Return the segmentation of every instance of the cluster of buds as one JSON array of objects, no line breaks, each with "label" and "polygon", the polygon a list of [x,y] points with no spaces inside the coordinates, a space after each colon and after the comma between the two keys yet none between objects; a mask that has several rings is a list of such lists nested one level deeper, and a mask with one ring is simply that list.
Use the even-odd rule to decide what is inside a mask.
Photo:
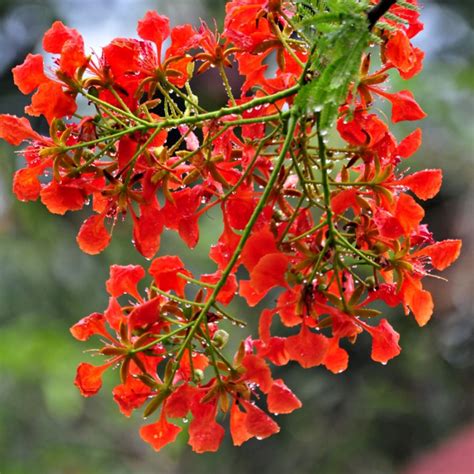
[{"label": "cluster of buds", "polygon": [[[281,379],[273,379],[270,367],[296,362],[305,368],[322,365],[335,374],[346,370],[349,359],[348,346],[364,331],[372,338],[372,360],[385,364],[400,353],[399,334],[372,304],[379,301],[413,315],[420,327],[427,323],[433,312],[433,300],[421,282],[433,269],[444,270],[459,256],[461,244],[457,239],[435,242],[423,220],[425,212],[417,201],[433,198],[441,187],[442,171],[430,169],[408,174],[400,169],[422,144],[420,128],[398,142],[374,105],[375,98],[391,103],[391,122],[420,120],[426,116],[410,91],[386,92],[391,70],[407,80],[422,70],[423,53],[410,42],[422,28],[416,0],[399,1],[371,25],[366,14],[371,2],[354,2],[347,12],[332,12],[323,4],[320,12],[302,3],[279,0],[233,0],[227,3],[223,32],[218,34],[202,22],[198,29],[189,24],[170,28],[168,19],[150,10],[138,24],[138,39],[115,38],[97,54],[86,54],[81,33],[56,21],[43,37],[44,50],[54,55],[54,68],[45,71],[42,55],[30,55],[13,70],[14,81],[23,94],[34,93],[25,113],[44,117],[50,125],[49,137],[36,133],[26,118],[0,115],[0,137],[15,146],[27,141],[22,153],[27,165],[15,173],[12,190],[21,201],[41,200],[50,212],[61,215],[88,207],[91,212],[78,231],[77,245],[87,254],[99,254],[110,244],[113,227],[127,215],[133,220],[133,245],[150,261],[148,287],[142,288],[146,272],[140,265],[112,266],[106,286],[111,299],[105,312],[88,315],[70,329],[75,338],[82,341],[98,335],[103,345],[96,351],[106,359],[102,365],[80,364],[75,382],[84,397],[95,395],[102,387],[102,375],[109,367],[120,367],[120,382],[112,394],[124,416],[143,406],[145,417],[159,413],[157,421],[142,427],[140,435],[157,450],[174,440],[185,425],[168,420],[193,418],[189,424],[189,443],[195,452],[217,451],[225,431],[215,418],[229,413],[232,440],[236,446],[252,438],[264,439],[280,430],[269,414],[290,413],[302,404]],[[199,242],[199,218],[213,207],[221,210],[222,232],[208,254],[217,267],[213,274],[193,275],[178,256],[157,256],[163,230],[174,230],[191,249]],[[232,358],[224,347],[230,335],[219,326],[226,320],[244,326],[227,308],[237,294],[252,308],[270,295],[275,303],[260,313],[258,337],[248,335]],[[323,50],[345,34],[346,20],[362,22],[365,27],[356,72],[345,69],[355,58],[330,63]],[[193,77],[216,68],[229,101],[216,111],[204,110],[191,86]],[[238,93],[231,86],[226,72],[234,65],[243,79]],[[367,48],[376,44],[380,52],[379,69],[373,71]],[[271,325],[288,328],[286,337],[271,334]],[[78,115],[77,103],[86,100],[90,115]],[[307,107],[316,93],[328,98],[326,102]],[[340,101],[330,94],[347,82]],[[326,28],[307,27],[305,15]],[[327,119],[330,108],[335,109],[334,121]]]}]

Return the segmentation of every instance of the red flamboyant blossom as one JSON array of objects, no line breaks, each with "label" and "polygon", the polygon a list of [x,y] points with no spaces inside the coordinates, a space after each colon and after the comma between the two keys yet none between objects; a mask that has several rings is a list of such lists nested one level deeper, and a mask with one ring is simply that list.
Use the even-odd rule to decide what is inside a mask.
[{"label": "red flamboyant blossom", "polygon": [[[419,149],[423,135],[418,127],[400,141],[375,105],[377,99],[391,103],[391,122],[423,120],[425,113],[410,90],[391,91],[389,87],[392,72],[407,80],[422,71],[423,52],[412,44],[413,37],[422,29],[416,0],[397,2],[371,26],[359,1],[347,2],[318,2],[318,7],[283,0],[232,0],[227,3],[223,30],[188,24],[171,27],[168,18],[150,10],[137,25],[137,38],[115,38],[98,53],[89,53],[79,32],[56,21],[43,37],[44,51],[53,55],[53,68],[45,70],[43,56],[31,53],[13,71],[13,81],[23,94],[33,94],[25,113],[44,117],[51,127],[45,137],[34,131],[27,118],[0,114],[0,138],[14,146],[27,142],[21,153],[26,163],[13,177],[13,191],[20,201],[41,201],[52,214],[82,211],[85,216],[76,238],[80,249],[91,255],[104,251],[111,241],[113,229],[127,214],[133,226],[132,239],[137,250],[150,261],[148,278],[142,265],[112,265],[106,287],[109,297],[107,309],[82,318],[70,331],[79,342],[98,336],[100,364],[80,363],[74,383],[86,398],[99,392],[107,369],[118,366],[120,377],[112,396],[125,417],[143,408],[145,417],[155,417],[140,429],[141,438],[158,451],[187,430],[191,448],[198,453],[217,451],[223,439],[227,417],[234,446],[276,434],[281,429],[270,415],[289,414],[303,405],[282,379],[274,379],[271,368],[293,362],[304,368],[323,367],[336,375],[349,367],[351,348],[361,333],[370,336],[372,360],[385,364],[401,352],[400,336],[381,307],[398,308],[423,327],[433,315],[435,301],[422,282],[433,270],[443,271],[459,257],[462,242],[453,239],[437,242],[423,221],[425,212],[419,202],[436,197],[442,185],[442,171],[435,168],[408,173],[404,165]],[[191,250],[200,244],[200,226],[209,210],[215,211],[204,235],[214,238],[208,254],[215,267],[203,273],[188,267],[179,255],[158,255],[163,231],[174,230]],[[192,88],[195,74],[207,75],[212,67],[218,70],[228,99],[224,108],[206,111]],[[245,326],[248,314],[234,315],[230,306],[235,297],[242,297],[250,308],[262,303],[256,339],[247,334],[232,357],[226,348],[232,325]],[[227,73],[233,68],[243,77],[240,89],[232,88]],[[91,106],[85,116],[77,116],[79,96]],[[332,128],[347,145],[333,144]],[[377,51],[378,70],[370,68]]]}]

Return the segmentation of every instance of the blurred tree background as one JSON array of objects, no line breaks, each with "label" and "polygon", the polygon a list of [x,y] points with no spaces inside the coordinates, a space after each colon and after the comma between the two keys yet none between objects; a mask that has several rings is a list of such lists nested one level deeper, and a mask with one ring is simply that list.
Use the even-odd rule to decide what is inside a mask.
[{"label": "blurred tree background", "polygon": [[[425,71],[409,84],[429,116],[423,123],[424,147],[411,162],[412,169],[442,167],[445,171],[444,189],[436,199],[428,203],[427,219],[437,239],[462,237],[465,246],[460,260],[446,275],[450,282],[430,280],[436,304],[435,316],[429,326],[420,331],[412,319],[391,313],[401,334],[403,353],[386,367],[371,362],[368,339],[353,348],[349,371],[336,376],[320,368],[304,370],[294,366],[283,377],[303,401],[303,408],[288,417],[278,418],[282,433],[263,442],[253,440],[237,450],[227,437],[218,454],[194,455],[186,445],[186,435],[158,454],[139,439],[140,415],[126,421],[111,400],[112,376],[107,377],[105,389],[95,399],[82,399],[72,383],[77,363],[84,358],[83,345],[70,338],[68,328],[83,316],[105,308],[107,298],[104,287],[110,263],[146,263],[131,246],[127,225],[117,226],[114,241],[105,254],[95,258],[80,253],[74,239],[83,217],[77,213],[63,218],[51,215],[38,203],[17,203],[11,193],[11,175],[20,163],[10,147],[0,144],[0,474],[99,474],[113,472],[117,474],[197,474],[217,471],[222,474],[298,472],[304,474],[390,474],[402,471],[410,460],[434,446],[474,420],[474,321],[472,317],[473,267],[473,123],[474,87],[472,2],[468,1],[426,0],[424,6],[425,31],[418,42],[427,53]],[[224,0],[81,0],[0,0],[0,112],[21,115],[27,100],[14,89],[10,71],[29,51],[41,51],[41,35],[56,18],[81,31],[88,45],[97,48],[117,36],[133,35],[137,20],[151,7],[171,17],[172,22],[198,22],[197,18],[222,20]],[[166,234],[161,252],[184,255],[192,269],[210,272],[206,249],[216,234],[216,221],[211,214],[202,218],[202,241],[196,252],[188,252],[174,235]],[[224,96],[216,96],[217,87],[201,82],[199,86],[209,102],[222,103]],[[255,328],[255,313],[237,306],[237,311]],[[412,129],[407,126],[397,129],[400,138]],[[46,125],[39,119],[34,124],[40,130]]]}]

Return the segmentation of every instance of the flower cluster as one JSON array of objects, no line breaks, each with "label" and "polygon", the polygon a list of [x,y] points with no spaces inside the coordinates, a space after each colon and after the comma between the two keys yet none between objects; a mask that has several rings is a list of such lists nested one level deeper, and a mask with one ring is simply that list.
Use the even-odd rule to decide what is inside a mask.
[{"label": "flower cluster", "polygon": [[[422,70],[423,53],[410,42],[422,28],[416,0],[399,1],[370,30],[366,15],[371,2],[343,2],[323,1],[320,11],[304,3],[278,0],[233,0],[227,3],[223,33],[211,30],[204,22],[197,28],[189,24],[170,28],[169,19],[150,10],[138,24],[138,39],[115,38],[97,54],[87,54],[81,34],[57,21],[44,35],[43,48],[55,58],[52,70],[45,70],[42,56],[31,54],[13,70],[14,81],[23,94],[33,94],[25,113],[46,118],[50,126],[49,137],[34,132],[26,118],[0,115],[0,137],[15,146],[27,141],[22,153],[27,165],[15,173],[12,189],[20,201],[41,201],[51,213],[60,214],[89,207],[90,213],[77,234],[78,245],[85,253],[98,254],[110,244],[113,227],[126,215],[133,220],[133,242],[139,253],[151,260],[147,290],[138,289],[146,273],[140,265],[112,266],[106,286],[111,299],[105,312],[88,315],[71,328],[72,335],[81,342],[98,335],[103,345],[97,352],[106,358],[102,365],[80,364],[75,382],[83,396],[93,396],[101,389],[103,373],[110,367],[120,366],[120,382],[112,393],[124,416],[143,406],[145,418],[159,410],[158,420],[141,428],[141,437],[157,450],[174,440],[183,427],[168,420],[191,417],[188,442],[196,452],[217,451],[225,432],[216,419],[220,413],[229,414],[232,439],[237,446],[253,437],[262,439],[280,431],[278,426],[264,409],[273,414],[290,413],[302,404],[281,379],[273,379],[270,367],[296,362],[305,368],[322,365],[335,374],[348,367],[348,346],[364,331],[372,338],[372,359],[384,364],[400,353],[399,335],[373,305],[374,301],[401,307],[423,327],[433,314],[433,300],[421,283],[432,269],[444,270],[459,256],[461,244],[458,240],[435,241],[423,221],[424,211],[418,201],[433,198],[441,187],[442,171],[430,169],[408,174],[400,169],[422,144],[420,128],[398,142],[374,104],[375,99],[391,103],[391,122],[420,120],[426,115],[410,91],[388,92],[385,87],[392,71],[407,80]],[[193,275],[178,256],[157,256],[163,229],[174,230],[191,249],[199,242],[199,217],[215,206],[221,210],[222,232],[208,254],[217,267],[213,274]],[[243,326],[226,308],[237,294],[252,308],[270,295],[275,303],[260,313],[258,338],[248,336],[231,358],[224,347],[230,335],[219,326],[224,319]],[[205,111],[192,89],[192,78],[213,68],[219,73],[228,101],[221,109]],[[226,72],[234,64],[242,79],[239,92],[232,88]],[[372,69],[368,46],[378,46],[377,70]],[[88,104],[88,115],[78,114]],[[273,336],[271,324],[279,327]]]}]

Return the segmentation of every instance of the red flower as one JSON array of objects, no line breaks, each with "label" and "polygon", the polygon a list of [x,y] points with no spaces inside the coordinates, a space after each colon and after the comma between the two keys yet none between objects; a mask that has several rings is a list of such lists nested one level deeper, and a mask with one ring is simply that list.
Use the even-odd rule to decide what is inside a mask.
[{"label": "red flower", "polygon": [[431,170],[425,170],[417,172],[400,179],[397,183],[405,186],[415,193],[417,197],[424,200],[432,198],[437,195],[440,189],[442,181],[442,171],[437,169],[433,169]]},{"label": "red flower", "polygon": [[85,198],[84,193],[79,184],[77,184],[71,181],[66,181],[63,183],[59,183],[54,180],[42,189],[40,194],[42,203],[46,206],[51,213],[63,215],[68,211],[76,211],[82,209],[85,203]]},{"label": "red flower", "polygon": [[185,269],[184,264],[180,258],[176,256],[164,256],[154,259],[149,269],[149,273],[154,279],[156,286],[163,291],[167,291],[171,290],[175,291],[177,295],[183,297],[186,280],[178,276],[179,272],[184,275],[191,276],[191,273]]},{"label": "red flower", "polygon": [[29,121],[25,118],[21,118],[6,114],[0,115],[0,137],[12,145],[16,146],[27,140],[41,140],[42,137],[31,128]]},{"label": "red flower", "polygon": [[110,276],[106,283],[106,287],[109,294],[114,297],[119,297],[124,294],[128,294],[135,297],[138,301],[142,300],[137,288],[139,281],[143,279],[145,275],[144,269],[139,265],[129,265],[125,266],[115,265],[110,266]]},{"label": "red flower", "polygon": [[104,224],[105,215],[93,215],[86,220],[81,227],[76,239],[80,249],[84,252],[93,255],[100,253],[108,246],[111,240],[111,237]]},{"label": "red flower", "polygon": [[287,338],[285,344],[286,350],[291,360],[295,360],[304,368],[308,368],[320,365],[323,361],[329,346],[328,340],[325,336],[311,332],[303,323],[299,334]]},{"label": "red flower", "polygon": [[162,414],[156,423],[143,426],[140,430],[140,435],[144,441],[150,444],[155,451],[159,451],[165,446],[175,440],[181,431],[181,428],[167,421],[166,417],[162,411]]},{"label": "red flower", "polygon": [[59,21],[55,21],[52,26],[45,34],[43,38],[43,47],[48,52],[56,54],[61,54],[59,65],[59,70],[71,77],[73,77],[77,69],[85,65],[87,61],[84,52],[84,44],[83,39],[77,30],[68,27]]},{"label": "red flower", "polygon": [[346,350],[342,349],[339,345],[339,337],[333,337],[329,339],[329,344],[328,349],[324,357],[323,363],[327,369],[336,374],[340,373],[346,370],[348,366],[349,356]]},{"label": "red flower", "polygon": [[398,29],[390,37],[383,50],[384,58],[392,65],[397,68],[401,76],[405,79],[409,79],[420,72],[422,68],[422,62],[425,54],[418,48],[413,47],[409,40],[408,36],[404,30]]},{"label": "red flower", "polygon": [[48,122],[50,123],[56,118],[61,118],[67,116],[71,116],[76,112],[77,108],[76,102],[72,96],[64,92],[62,85],[56,82],[51,81],[40,84],[36,92],[33,96],[31,105],[25,108],[25,112],[33,116],[37,116],[44,115]]},{"label": "red flower", "polygon": [[277,423],[273,420],[262,410],[253,404],[242,399],[242,404],[246,411],[245,426],[247,432],[258,439],[263,439],[279,432],[280,429]]},{"label": "red flower", "polygon": [[78,367],[76,377],[74,383],[78,388],[84,397],[90,397],[98,393],[102,386],[102,374],[115,362],[112,360],[101,366],[96,366],[86,363],[81,363]]},{"label": "red flower", "polygon": [[248,415],[240,410],[237,403],[234,403],[231,408],[230,413],[230,430],[234,446],[241,446],[245,442],[252,438],[253,436],[247,429],[245,423]]},{"label": "red flower", "polygon": [[292,412],[302,406],[301,402],[285,384],[280,378],[274,381],[267,398],[268,410],[274,414],[287,414]]},{"label": "red flower", "polygon": [[[230,274],[222,288],[219,292],[215,300],[225,305],[227,305],[231,302],[235,295],[238,289],[238,285],[236,277],[234,274]],[[202,275],[200,279],[203,283],[212,284],[217,284],[222,277],[222,272],[220,271],[214,272],[216,273]],[[213,289],[211,288],[208,292],[208,298],[211,296]]]},{"label": "red flower", "polygon": [[15,174],[13,180],[13,191],[18,199],[21,201],[34,201],[38,199],[42,188],[41,183],[39,180],[39,176],[43,170],[41,165],[40,167],[19,169]]},{"label": "red flower", "polygon": [[266,363],[261,357],[252,354],[248,354],[243,358],[242,363],[243,367],[245,368],[244,379],[255,383],[259,386],[260,390],[264,393],[268,393],[273,385],[273,381],[270,369]]},{"label": "red flower", "polygon": [[[387,93],[378,88],[376,90],[378,94],[389,100],[392,104],[392,120],[394,123],[407,120],[413,121],[422,119],[426,117],[426,113],[421,108],[415,100],[413,95],[410,91],[406,90],[393,94]],[[375,88],[371,89],[375,91]]]},{"label": "red flower", "polygon": [[151,388],[133,376],[129,375],[125,384],[121,384],[115,387],[112,392],[114,400],[117,404],[122,414],[128,417],[130,417],[134,409],[139,408],[148,400],[152,393]]},{"label": "red flower", "polygon": [[188,443],[196,453],[213,452],[217,451],[221,443],[225,433],[223,427],[215,421],[216,411],[217,406],[213,403],[198,403],[192,408],[193,419],[190,424],[189,429],[189,439]]},{"label": "red flower", "polygon": [[91,336],[96,335],[101,335],[109,339],[111,338],[105,327],[106,319],[103,314],[98,313],[94,313],[90,315],[80,320],[80,321],[70,328],[70,332],[76,339],[80,341],[84,341],[88,340]]},{"label": "red flower", "polygon": [[42,84],[50,80],[45,76],[44,72],[43,57],[39,55],[28,54],[23,63],[12,69],[14,83],[23,94],[29,94],[39,87]]},{"label": "red flower", "polygon": [[413,132],[403,139],[398,146],[397,151],[398,155],[404,158],[408,158],[413,155],[417,151],[421,144],[422,138],[422,131],[418,128]]},{"label": "red flower", "polygon": [[398,333],[394,331],[392,327],[386,319],[382,319],[377,327],[363,326],[371,335],[373,339],[371,356],[373,360],[385,364],[391,359],[399,355],[401,350],[398,344],[400,337]]}]

